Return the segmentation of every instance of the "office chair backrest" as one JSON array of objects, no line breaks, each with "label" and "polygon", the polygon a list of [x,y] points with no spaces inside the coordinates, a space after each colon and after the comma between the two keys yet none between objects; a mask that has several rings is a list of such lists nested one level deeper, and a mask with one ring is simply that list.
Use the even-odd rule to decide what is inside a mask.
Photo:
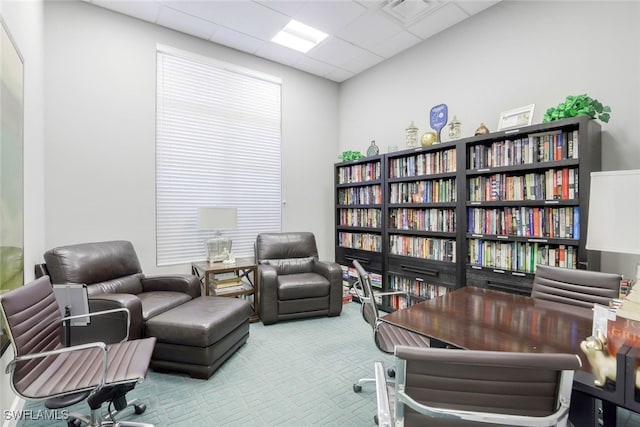
[{"label": "office chair backrest", "polygon": [[[48,276],[44,276],[31,283],[0,296],[0,304],[3,318],[8,327],[8,333],[17,357],[28,354],[53,350],[62,347],[60,336],[62,324],[62,316]],[[14,386],[17,391],[24,391],[23,383],[30,384],[44,372],[50,364],[54,362],[54,357],[34,359],[17,363],[15,369],[13,377]]]},{"label": "office chair backrest", "polygon": [[531,297],[540,300],[545,300],[588,308],[592,308],[595,303],[607,305],[611,299],[619,297],[619,291],[621,276],[617,274],[562,268],[543,265],[537,265],[532,290]]},{"label": "office chair backrest", "polygon": [[362,314],[365,320],[375,329],[379,318],[379,311],[373,293],[373,289],[369,275],[358,261],[354,259],[353,264],[356,269],[359,279],[359,283],[358,296],[361,300],[362,306]]},{"label": "office chair backrest", "polygon": [[[582,365],[577,355],[567,354],[498,352],[432,348],[427,349],[403,346],[397,346],[395,351],[398,363],[396,367],[396,393],[403,393],[400,385],[404,383],[404,392],[418,403],[439,408],[513,415],[542,417],[551,415],[561,407],[561,400],[568,409],[572,386],[573,372]],[[399,403],[395,408],[400,410],[395,419],[404,415],[408,425],[414,423],[424,425],[425,417]]]}]

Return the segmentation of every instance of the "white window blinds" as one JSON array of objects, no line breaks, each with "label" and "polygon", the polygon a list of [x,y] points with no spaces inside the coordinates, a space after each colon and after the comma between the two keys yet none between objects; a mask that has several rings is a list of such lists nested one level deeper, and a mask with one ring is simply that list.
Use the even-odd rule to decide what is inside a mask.
[{"label": "white window blinds", "polygon": [[159,46],[157,56],[156,169],[156,219],[157,265],[177,264],[206,259],[205,241],[215,233],[198,229],[198,207],[237,207],[237,230],[222,231],[223,235],[232,239],[234,256],[252,256],[256,235],[262,232],[279,232],[281,228],[281,86],[279,80],[205,58]]}]

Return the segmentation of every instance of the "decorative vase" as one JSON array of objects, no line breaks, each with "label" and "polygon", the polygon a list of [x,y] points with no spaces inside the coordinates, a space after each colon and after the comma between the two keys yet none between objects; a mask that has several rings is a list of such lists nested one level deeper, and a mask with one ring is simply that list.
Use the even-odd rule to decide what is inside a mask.
[{"label": "decorative vase", "polygon": [[424,147],[429,146],[433,144],[437,141],[437,136],[436,132],[432,131],[427,131],[422,135],[421,140],[421,145]]},{"label": "decorative vase", "polygon": [[412,121],[410,125],[406,129],[406,142],[407,148],[414,148],[419,146],[417,136],[418,129],[415,125],[413,121]]},{"label": "decorative vase", "polygon": [[376,144],[374,139],[373,141],[372,139],[371,144],[367,150],[367,156],[375,156],[379,154],[379,148]]},{"label": "decorative vase", "polygon": [[483,124],[485,123],[481,123],[480,127],[475,131],[475,135],[479,135],[486,134],[490,133],[489,129]]}]

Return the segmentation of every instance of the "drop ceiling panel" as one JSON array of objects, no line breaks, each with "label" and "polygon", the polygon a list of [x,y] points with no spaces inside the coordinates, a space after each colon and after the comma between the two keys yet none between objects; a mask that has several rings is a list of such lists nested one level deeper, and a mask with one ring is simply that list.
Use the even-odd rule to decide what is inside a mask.
[{"label": "drop ceiling panel", "polygon": [[361,46],[368,50],[372,49],[380,42],[393,36],[402,31],[401,27],[389,18],[376,11],[369,11],[354,21],[347,27],[335,34],[339,37],[356,45]]},{"label": "drop ceiling panel", "polygon": [[[364,70],[499,2],[501,0],[406,0],[399,7],[406,12],[425,3],[429,13],[412,24],[405,23],[382,10],[391,0],[82,0],[89,3],[163,26],[280,63],[339,82],[343,81]],[[277,45],[269,40],[291,20],[295,19],[329,33],[329,38],[305,54]]]},{"label": "drop ceiling panel", "polygon": [[468,18],[467,14],[461,10],[458,6],[453,3],[448,3],[439,8],[432,13],[428,15],[423,19],[415,24],[411,25],[408,30],[422,39],[426,39]]},{"label": "drop ceiling panel", "polygon": [[189,34],[199,38],[208,39],[211,37],[219,26],[209,21],[195,17],[167,7],[163,7],[160,11],[157,20],[158,25],[159,25]]}]

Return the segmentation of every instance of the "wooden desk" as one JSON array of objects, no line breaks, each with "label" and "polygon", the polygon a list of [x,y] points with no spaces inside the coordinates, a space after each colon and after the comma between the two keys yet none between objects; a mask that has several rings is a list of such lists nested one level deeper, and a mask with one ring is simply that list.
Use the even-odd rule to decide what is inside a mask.
[{"label": "wooden desk", "polygon": [[384,321],[429,337],[447,346],[462,349],[546,353],[566,353],[577,354],[582,362],[582,369],[576,372],[572,400],[572,420],[574,425],[584,427],[597,425],[595,399],[602,399],[607,419],[606,425],[615,425],[615,406],[624,406],[623,386],[612,392],[596,387],[589,363],[579,347],[581,341],[592,334],[592,313],[590,309],[572,308],[562,304],[544,301],[537,301],[529,297],[467,286],[438,297],[422,302],[405,309],[398,310],[385,316]]}]

